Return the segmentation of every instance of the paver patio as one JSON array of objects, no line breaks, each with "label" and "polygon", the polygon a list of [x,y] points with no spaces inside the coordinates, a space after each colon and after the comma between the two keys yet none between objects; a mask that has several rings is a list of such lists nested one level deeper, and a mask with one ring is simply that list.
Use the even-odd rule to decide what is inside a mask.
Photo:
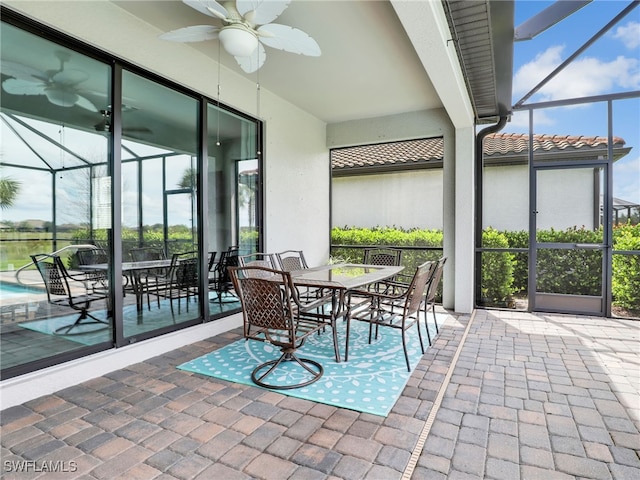
[{"label": "paver patio", "polygon": [[175,366],[240,338],[241,332],[236,330],[165,354],[59,392],[1,411],[2,478],[10,479],[53,478],[76,479],[253,479],[438,479],[556,479],[573,478],[640,479],[640,321],[505,311],[479,310],[471,316],[440,315],[440,335],[422,359],[390,415],[385,418],[298,399],[252,386],[239,385],[178,370]]}]

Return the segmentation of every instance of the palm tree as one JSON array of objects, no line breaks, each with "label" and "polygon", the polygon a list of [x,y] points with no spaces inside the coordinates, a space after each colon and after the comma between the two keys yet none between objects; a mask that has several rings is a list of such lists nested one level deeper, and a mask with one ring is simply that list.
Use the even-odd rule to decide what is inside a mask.
[{"label": "palm tree", "polygon": [[0,179],[0,209],[4,210],[9,208],[13,206],[16,199],[20,190],[21,185],[19,181],[11,179],[10,177],[4,177]]}]

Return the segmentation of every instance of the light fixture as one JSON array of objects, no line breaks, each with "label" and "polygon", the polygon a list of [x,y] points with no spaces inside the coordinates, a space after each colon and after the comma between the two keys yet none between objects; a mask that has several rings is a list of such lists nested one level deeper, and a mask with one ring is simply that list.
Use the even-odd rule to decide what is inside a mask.
[{"label": "light fixture", "polygon": [[226,51],[233,56],[246,57],[252,55],[258,45],[258,40],[255,34],[250,31],[245,27],[241,25],[231,25],[223,28],[219,33],[219,38]]},{"label": "light fixture", "polygon": [[45,94],[50,103],[60,106],[65,107],[70,107],[74,106],[79,99],[79,95],[74,92],[68,90],[64,88],[60,88],[59,86],[51,86],[44,89]]}]

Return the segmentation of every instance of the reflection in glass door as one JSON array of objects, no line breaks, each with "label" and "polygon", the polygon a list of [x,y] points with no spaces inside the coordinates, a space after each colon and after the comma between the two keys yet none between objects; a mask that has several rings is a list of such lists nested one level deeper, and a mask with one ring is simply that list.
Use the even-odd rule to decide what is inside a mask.
[{"label": "reflection in glass door", "polygon": [[606,257],[609,222],[603,222],[603,198],[606,198],[606,165],[592,165],[535,169],[535,192],[532,197],[535,229],[535,238],[532,258],[534,273],[532,280],[534,284],[533,309],[537,311],[547,311],[605,315]]}]

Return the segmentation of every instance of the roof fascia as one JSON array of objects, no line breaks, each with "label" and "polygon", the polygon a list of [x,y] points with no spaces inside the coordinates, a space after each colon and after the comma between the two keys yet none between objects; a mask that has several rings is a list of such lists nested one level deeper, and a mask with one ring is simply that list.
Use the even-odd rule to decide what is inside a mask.
[{"label": "roof fascia", "polygon": [[451,36],[443,6],[441,2],[433,1],[420,2],[403,0],[390,0],[390,1],[414,48],[428,77],[433,85],[450,119],[455,128],[473,127],[475,116],[466,86],[463,74]]}]

